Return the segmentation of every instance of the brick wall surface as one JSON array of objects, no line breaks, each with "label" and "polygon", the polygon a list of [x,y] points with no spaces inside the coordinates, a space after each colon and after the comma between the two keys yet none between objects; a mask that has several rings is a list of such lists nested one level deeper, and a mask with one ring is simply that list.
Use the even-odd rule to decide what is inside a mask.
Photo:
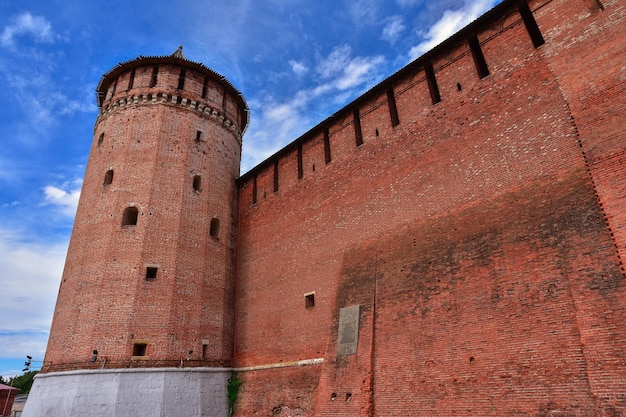
[{"label": "brick wall surface", "polygon": [[[546,44],[535,46],[514,1],[496,18],[472,33],[477,37],[490,74],[482,79],[466,38],[457,36],[444,49],[368,94],[241,179],[235,349],[236,366],[252,366],[323,357],[319,377],[289,378],[290,393],[300,384],[311,397],[285,396],[263,389],[284,378],[281,370],[246,372],[238,415],[289,415],[290,410],[310,410],[303,415],[328,416],[620,415],[626,410],[624,305],[626,295],[623,278],[625,192],[623,90],[623,1],[542,0],[528,3]],[[353,305],[362,306],[357,355],[337,356],[339,309]],[[441,101],[433,106],[424,65],[432,64]],[[356,147],[354,108],[358,109],[363,145]],[[391,87],[399,123],[392,127],[393,107],[388,100]],[[315,291],[315,307],[306,308],[304,295]],[[328,132],[331,161],[325,148],[324,129]],[[311,378],[318,384],[315,393],[310,392]]]},{"label": "brick wall surface", "polygon": [[[119,379],[123,368],[234,366],[242,382],[235,411],[237,416],[617,416],[626,413],[626,350],[624,263],[626,256],[626,138],[624,134],[624,22],[626,7],[623,0],[505,0],[492,11],[345,107],[238,180],[242,132],[248,119],[246,105],[233,87],[204,66],[173,57],[137,58],[108,72],[98,89],[101,105],[43,368],[49,381],[62,376],[52,371],[98,369]],[[359,306],[357,353],[339,356],[337,345],[352,342],[350,331],[338,329],[341,308]],[[166,405],[177,403],[144,379],[140,388],[125,387],[127,410],[140,405],[141,388]],[[90,399],[90,388],[71,377],[76,393],[57,399],[59,404],[70,404],[69,396]],[[123,225],[123,214],[128,207],[137,207],[137,225]],[[145,355],[133,358],[135,343],[148,343]],[[179,384],[164,373],[162,384]],[[157,268],[156,278],[147,277],[147,268]],[[32,407],[46,407],[44,398]]]}]

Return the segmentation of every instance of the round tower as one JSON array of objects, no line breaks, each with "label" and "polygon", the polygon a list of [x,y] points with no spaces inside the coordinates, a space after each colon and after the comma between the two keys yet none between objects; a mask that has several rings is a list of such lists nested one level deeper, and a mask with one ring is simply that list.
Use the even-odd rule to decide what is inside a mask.
[{"label": "round tower", "polygon": [[[232,360],[236,217],[237,207],[235,180],[239,174],[242,135],[248,123],[248,110],[242,95],[224,78],[202,64],[186,60],[180,47],[171,57],[140,57],[120,64],[103,76],[96,90],[100,112],[95,124],[94,135],[41,375],[37,379],[25,415],[92,415],[94,405],[114,410],[110,415],[219,415],[225,413],[227,381]],[[100,393],[96,404],[90,391],[95,386]],[[222,412],[206,414],[205,407],[217,407]],[[51,393],[56,387],[65,393]],[[37,402],[46,409],[34,407]]]}]

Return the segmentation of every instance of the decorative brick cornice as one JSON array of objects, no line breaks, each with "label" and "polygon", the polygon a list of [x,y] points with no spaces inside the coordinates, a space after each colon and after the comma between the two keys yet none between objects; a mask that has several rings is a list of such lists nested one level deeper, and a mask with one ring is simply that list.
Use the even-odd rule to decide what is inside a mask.
[{"label": "decorative brick cornice", "polygon": [[131,94],[109,102],[102,107],[96,124],[106,117],[110,114],[131,106],[163,104],[172,105],[198,112],[204,117],[211,120],[220,125],[233,132],[241,146],[242,140],[242,132],[238,127],[236,122],[227,117],[221,110],[200,101],[190,99],[178,94],[174,95],[163,92],[159,93],[153,93]]}]

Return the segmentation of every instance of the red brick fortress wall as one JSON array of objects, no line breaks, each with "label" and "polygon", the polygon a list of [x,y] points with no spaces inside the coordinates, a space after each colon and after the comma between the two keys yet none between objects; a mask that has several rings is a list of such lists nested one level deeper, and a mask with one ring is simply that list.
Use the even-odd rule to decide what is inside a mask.
[{"label": "red brick fortress wall", "polygon": [[[381,84],[241,178],[235,349],[235,366],[245,368],[237,413],[242,417],[298,410],[302,415],[331,416],[619,415],[625,411],[626,348],[624,268],[626,169],[624,165],[623,107],[623,43],[624,6],[622,1],[543,0],[528,2],[507,1],[443,45]],[[360,305],[358,353],[338,357],[340,309]],[[278,380],[288,382],[290,391],[266,390]],[[314,307],[306,304],[314,293]]]}]

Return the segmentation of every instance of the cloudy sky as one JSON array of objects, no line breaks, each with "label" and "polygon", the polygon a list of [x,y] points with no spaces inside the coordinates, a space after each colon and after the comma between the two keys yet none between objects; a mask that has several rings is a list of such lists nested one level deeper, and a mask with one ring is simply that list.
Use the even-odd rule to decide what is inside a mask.
[{"label": "cloudy sky", "polygon": [[0,0],[0,217],[0,376],[20,375],[26,354],[38,361],[43,360],[48,333],[97,112],[94,92],[101,75],[119,63],[143,55],[169,55],[182,45],[187,59],[201,62],[228,78],[245,96],[251,111],[251,123],[244,137],[243,173],[498,3],[500,0],[214,0],[210,1],[120,0],[69,1],[65,0]]}]

